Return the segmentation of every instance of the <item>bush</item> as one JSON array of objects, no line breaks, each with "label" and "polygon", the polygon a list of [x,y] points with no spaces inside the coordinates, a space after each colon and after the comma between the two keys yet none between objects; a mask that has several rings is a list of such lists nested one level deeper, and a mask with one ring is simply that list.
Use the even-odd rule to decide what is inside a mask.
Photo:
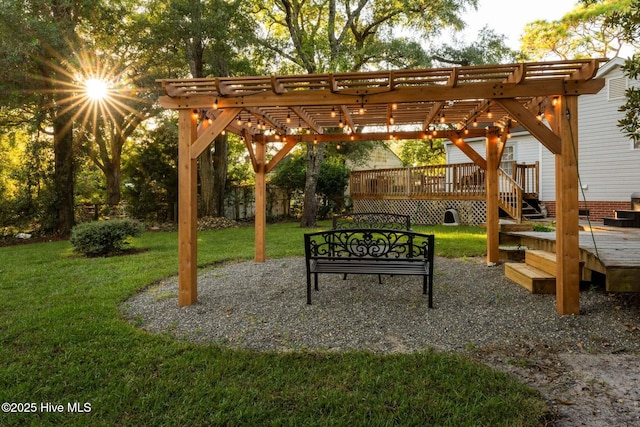
[{"label": "bush", "polygon": [[70,242],[73,247],[74,251],[91,257],[107,255],[123,251],[124,246],[128,244],[127,238],[137,236],[141,234],[142,228],[136,223],[130,220],[109,220],[107,221],[98,221],[82,223],[74,227],[71,232]]}]

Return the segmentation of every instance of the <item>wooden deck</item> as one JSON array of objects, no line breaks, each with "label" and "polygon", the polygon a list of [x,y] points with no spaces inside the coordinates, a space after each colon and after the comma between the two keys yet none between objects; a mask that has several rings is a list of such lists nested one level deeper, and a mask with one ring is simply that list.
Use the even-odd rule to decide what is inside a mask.
[{"label": "wooden deck", "polygon": [[[606,290],[614,292],[640,292],[640,229],[623,228],[594,225],[589,229],[588,225],[583,225],[584,231],[579,232],[580,261],[584,263],[584,268],[588,274],[591,270],[606,275]],[[510,244],[517,244],[530,249],[540,249],[555,253],[555,232],[516,231],[501,232],[501,243]]]}]

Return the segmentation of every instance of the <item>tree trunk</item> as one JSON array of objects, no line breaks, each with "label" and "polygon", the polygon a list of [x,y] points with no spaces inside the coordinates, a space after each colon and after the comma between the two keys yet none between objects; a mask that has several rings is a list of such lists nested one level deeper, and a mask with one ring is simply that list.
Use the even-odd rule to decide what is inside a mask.
[{"label": "tree trunk", "polygon": [[53,179],[54,197],[55,203],[49,208],[53,210],[50,217],[55,219],[55,224],[52,224],[53,231],[61,236],[69,236],[74,223],[74,174],[75,170],[73,150],[73,135],[71,123],[73,119],[69,113],[55,118],[53,122],[54,134],[54,174]]},{"label": "tree trunk", "polygon": [[119,165],[115,165],[110,162],[105,165],[105,170],[104,172],[106,179],[107,204],[112,208],[120,204],[121,198],[120,186],[121,182],[121,173]]},{"label": "tree trunk", "polygon": [[224,205],[225,197],[226,179],[228,168],[228,138],[226,134],[224,135],[220,135],[216,138],[214,143],[215,149],[213,156],[214,179],[213,181],[214,205],[216,214],[221,217],[224,216]]},{"label": "tree trunk", "polygon": [[213,158],[211,147],[207,147],[198,158],[199,166],[200,192],[201,207],[200,216],[215,216],[214,181]]},{"label": "tree trunk", "polygon": [[303,210],[301,220],[301,227],[315,227],[318,208],[316,192],[320,168],[324,158],[324,153],[325,143],[307,143],[306,164],[306,175]]}]

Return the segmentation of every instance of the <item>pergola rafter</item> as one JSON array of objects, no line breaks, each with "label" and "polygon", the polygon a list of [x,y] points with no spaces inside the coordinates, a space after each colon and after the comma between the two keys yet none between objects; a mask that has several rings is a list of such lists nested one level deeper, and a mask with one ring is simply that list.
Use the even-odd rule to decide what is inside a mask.
[{"label": "pergola rafter", "polygon": [[[179,110],[179,190],[180,194],[179,233],[179,305],[191,305],[197,298],[195,222],[197,222],[195,180],[196,159],[223,130],[241,135],[245,141],[256,176],[256,262],[265,260],[266,196],[266,174],[300,142],[342,142],[369,140],[448,138],[479,166],[486,170],[487,206],[487,264],[498,262],[498,242],[497,171],[510,127],[523,126],[556,156],[557,178],[556,199],[558,203],[557,304],[559,313],[579,313],[578,294],[578,231],[577,148],[577,95],[597,93],[605,83],[595,78],[601,59],[578,60],[429,69],[321,74],[159,80],[167,94],[159,99],[164,108]],[[486,137],[487,145],[484,157],[468,145],[464,139]],[[277,154],[266,163],[266,145],[279,144]],[[539,119],[544,116],[550,128]]]}]

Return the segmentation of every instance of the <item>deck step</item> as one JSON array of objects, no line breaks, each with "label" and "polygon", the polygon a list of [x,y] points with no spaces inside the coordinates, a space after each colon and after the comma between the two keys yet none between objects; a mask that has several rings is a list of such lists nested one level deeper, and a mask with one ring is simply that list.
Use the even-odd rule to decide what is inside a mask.
[{"label": "deck step", "polygon": [[535,294],[555,294],[555,289],[556,281],[555,277],[539,269],[524,263],[505,263],[505,276]]},{"label": "deck step", "polygon": [[635,224],[635,220],[631,218],[603,218],[603,224],[608,226],[633,228]]},{"label": "deck step", "polygon": [[554,277],[557,271],[556,260],[556,255],[555,253],[542,250],[527,250],[525,253],[525,263],[542,271]]}]

